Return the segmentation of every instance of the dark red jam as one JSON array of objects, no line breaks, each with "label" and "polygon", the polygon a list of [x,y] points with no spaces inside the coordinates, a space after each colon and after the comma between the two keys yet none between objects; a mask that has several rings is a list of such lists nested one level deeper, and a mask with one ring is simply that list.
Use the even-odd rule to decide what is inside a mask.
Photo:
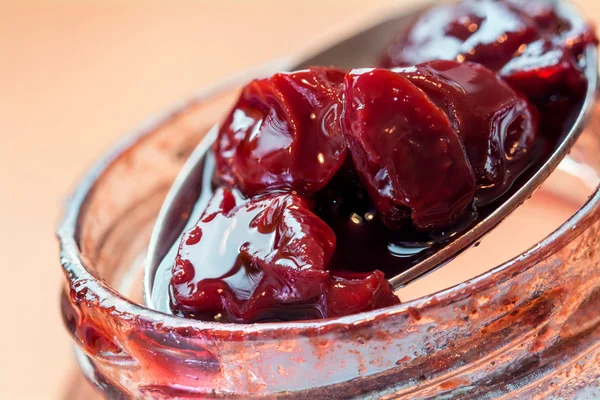
[{"label": "dark red jam", "polygon": [[586,45],[597,41],[593,27],[582,23],[564,12],[557,11],[549,1],[529,0],[465,0],[459,3],[440,5],[426,10],[403,32],[389,48],[382,62],[383,67],[407,66],[434,60],[449,60],[478,62],[499,73],[502,78],[521,91],[537,105],[542,106],[557,102],[564,102],[569,96],[581,96],[587,86],[581,63],[585,60],[581,56]]},{"label": "dark red jam", "polygon": [[347,151],[346,141],[341,131],[342,96],[342,82],[346,72],[331,68],[314,68],[309,71],[299,71],[291,73],[279,73],[265,79],[253,81],[244,88],[230,115],[224,123],[215,147],[219,177],[222,183],[238,187],[244,194],[249,195],[280,189],[291,189],[307,195],[312,194],[325,186],[343,162]]},{"label": "dark red jam", "polygon": [[479,191],[479,204],[485,204],[503,194],[529,162],[529,157],[537,131],[537,112],[522,95],[513,90],[490,70],[478,64],[449,61],[435,61],[409,68],[393,70],[380,69],[353,70],[346,76],[344,130],[350,139],[352,156],[358,173],[387,226],[393,229],[409,216],[417,228],[423,230],[444,227],[455,221],[473,201],[476,187]]},{"label": "dark red jam", "polygon": [[540,159],[553,129],[560,130],[586,87],[580,58],[585,44],[596,42],[592,29],[566,19],[545,3],[512,1],[468,0],[461,3],[436,7],[424,12],[390,48],[384,63],[394,69],[369,68],[347,71],[322,67],[275,75],[247,84],[221,128],[213,150],[215,157],[214,173],[215,192],[199,221],[183,235],[170,280],[171,308],[175,314],[204,320],[245,323],[337,317],[400,303],[386,279],[410,267],[421,253],[446,240],[492,209]]},{"label": "dark red jam", "polygon": [[356,169],[362,181],[384,222],[390,229],[397,229],[409,217],[419,229],[428,229],[449,224],[455,220],[473,200],[476,186],[475,177],[462,142],[447,115],[421,90],[402,75],[390,70],[352,70],[346,77],[344,129],[349,138],[352,155]]},{"label": "dark red jam", "polygon": [[198,223],[183,236],[171,278],[172,300],[177,311],[186,316],[217,321],[247,323],[263,321],[300,320],[340,316],[395,304],[400,301],[393,294],[382,272],[362,273],[330,272],[326,269],[336,244],[335,235],[330,227],[309,210],[309,202],[296,194],[285,192],[261,195],[246,201],[227,188],[218,188]]}]

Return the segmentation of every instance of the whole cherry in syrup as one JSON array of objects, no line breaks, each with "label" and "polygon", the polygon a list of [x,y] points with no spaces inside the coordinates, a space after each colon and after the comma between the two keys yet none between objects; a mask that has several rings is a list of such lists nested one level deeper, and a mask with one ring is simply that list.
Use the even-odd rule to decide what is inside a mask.
[{"label": "whole cherry in syrup", "polygon": [[341,131],[342,96],[342,83],[345,72],[335,68],[314,68],[307,70],[276,74],[268,78],[253,81],[244,88],[232,111],[224,123],[214,149],[216,156],[219,181],[238,188],[245,194],[250,196],[259,193],[279,189],[291,189],[309,195],[325,186],[345,159],[347,148],[346,140]]},{"label": "whole cherry in syrup", "polygon": [[262,321],[279,321],[335,317],[399,303],[382,272],[360,273],[330,273],[326,268],[333,252],[336,238],[331,228],[310,211],[308,202],[297,195],[289,193],[264,194],[246,201],[229,188],[218,188],[198,223],[183,235],[171,277],[172,309],[181,315],[217,321],[247,323]]}]

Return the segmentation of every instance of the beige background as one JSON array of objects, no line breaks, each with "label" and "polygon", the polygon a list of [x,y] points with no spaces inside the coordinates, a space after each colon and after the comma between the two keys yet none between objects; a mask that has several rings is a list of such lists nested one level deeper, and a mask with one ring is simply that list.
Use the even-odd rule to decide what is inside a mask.
[{"label": "beige background", "polygon": [[[58,314],[58,295],[62,279],[54,230],[66,197],[87,167],[118,138],[148,116],[191,94],[194,90],[229,74],[301,48],[324,33],[348,26],[364,17],[365,11],[402,4],[405,0],[257,0],[140,2],[106,1],[0,1],[0,189],[0,253],[4,254],[0,284],[0,304],[4,304],[0,326],[0,398],[59,398],[72,368],[69,341]],[[600,4],[595,0],[579,0],[590,18],[600,18]]]}]

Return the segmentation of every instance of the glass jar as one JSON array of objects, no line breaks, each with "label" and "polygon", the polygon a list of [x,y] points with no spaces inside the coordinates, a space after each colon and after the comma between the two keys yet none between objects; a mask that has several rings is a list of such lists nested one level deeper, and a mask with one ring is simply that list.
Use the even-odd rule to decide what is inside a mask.
[{"label": "glass jar", "polygon": [[[186,158],[227,106],[241,78],[223,87],[210,90],[142,128],[139,133],[116,148],[95,167],[74,194],[58,233],[66,282],[61,303],[64,321],[75,342],[77,360],[86,377],[109,398],[287,397],[302,398],[326,398],[373,397],[407,399],[442,398],[576,398],[583,396],[600,399],[600,192],[596,191],[570,219],[540,242],[518,256],[478,276],[438,292],[425,295],[393,307],[336,319],[313,321],[246,325],[213,323],[182,319],[146,308],[141,305],[141,276],[144,254],[154,222],[165,195]],[[600,106],[563,168],[562,176],[545,190],[564,197],[574,196],[574,176],[564,173],[567,169],[595,185],[600,168]]]}]

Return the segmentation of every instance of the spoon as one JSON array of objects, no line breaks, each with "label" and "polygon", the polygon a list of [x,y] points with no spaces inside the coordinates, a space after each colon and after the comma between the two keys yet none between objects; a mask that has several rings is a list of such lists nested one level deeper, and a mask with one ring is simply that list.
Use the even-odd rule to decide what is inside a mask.
[{"label": "spoon", "polygon": [[[211,191],[211,170],[202,167],[213,158],[210,148],[216,138],[219,127],[215,125],[192,153],[174,182],[161,208],[152,233],[144,266],[143,295],[145,305],[164,312],[169,309],[168,282],[156,281],[157,271],[172,267],[181,233],[198,220],[209,199]],[[588,87],[584,100],[571,128],[544,163],[536,170],[534,174],[490,213],[467,229],[457,232],[445,240],[428,248],[410,268],[388,279],[393,288],[397,289],[433,271],[451,260],[495,227],[530,196],[546,179],[568,153],[583,130],[590,115],[595,100],[598,77],[598,63],[596,50],[592,45],[585,50],[586,64],[584,73],[588,82]],[[404,9],[401,14],[378,19],[364,29],[328,47],[304,56],[296,57],[281,66],[277,70],[295,70],[317,65],[334,66],[350,69],[357,66],[374,65],[393,37],[425,7],[408,12]],[[561,12],[577,15],[573,7],[565,3],[560,3]]]}]

